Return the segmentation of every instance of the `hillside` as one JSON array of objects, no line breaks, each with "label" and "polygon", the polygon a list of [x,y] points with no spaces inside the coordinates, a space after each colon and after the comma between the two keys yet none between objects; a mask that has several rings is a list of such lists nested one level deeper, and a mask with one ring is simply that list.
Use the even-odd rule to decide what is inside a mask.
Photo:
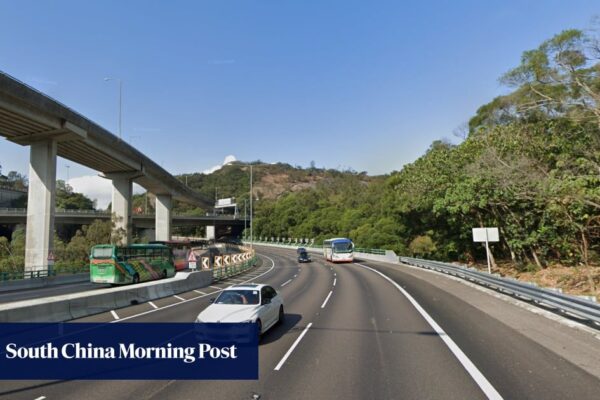
[{"label": "hillside", "polygon": [[[378,177],[371,177],[364,173],[357,173],[353,171],[341,171],[330,169],[308,168],[294,167],[286,163],[265,164],[258,161],[253,163],[253,181],[255,201],[272,202],[282,198],[291,193],[296,193],[308,190],[313,190],[322,185],[334,185],[338,181],[347,177],[363,185],[367,185],[373,181],[377,181]],[[233,162],[210,174],[195,173],[181,175],[177,178],[187,183],[188,186],[209,198],[222,198],[235,197],[238,205],[242,210],[244,202],[249,200],[250,184],[250,169],[247,163]],[[203,212],[192,208],[184,204],[180,203],[176,205],[176,212]]]}]

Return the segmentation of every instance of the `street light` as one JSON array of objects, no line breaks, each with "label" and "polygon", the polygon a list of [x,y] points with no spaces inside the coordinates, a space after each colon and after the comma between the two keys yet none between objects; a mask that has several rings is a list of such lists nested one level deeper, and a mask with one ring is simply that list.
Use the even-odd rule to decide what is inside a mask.
[{"label": "street light", "polygon": [[118,78],[105,77],[103,81],[112,81],[110,80],[118,81],[119,85],[119,107],[118,128],[119,138],[121,141],[122,137],[122,133],[121,129],[122,125],[122,80]]}]

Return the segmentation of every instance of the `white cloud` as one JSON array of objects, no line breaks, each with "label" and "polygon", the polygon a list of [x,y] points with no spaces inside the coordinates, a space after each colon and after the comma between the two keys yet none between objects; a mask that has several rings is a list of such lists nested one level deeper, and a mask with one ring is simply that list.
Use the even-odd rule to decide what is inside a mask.
[{"label": "white cloud", "polygon": [[[69,179],[68,184],[72,187],[74,191],[82,193],[93,200],[96,200],[98,209],[106,209],[111,200],[112,194],[112,185],[111,180],[103,178],[97,175],[87,175]],[[144,193],[146,191],[142,187],[134,183],[133,188],[133,193],[136,194]]]},{"label": "white cloud", "polygon": [[210,174],[218,170],[224,166],[235,161],[237,161],[236,157],[233,155],[230,155],[226,156],[222,164],[214,166],[208,169],[202,171],[203,174]]}]

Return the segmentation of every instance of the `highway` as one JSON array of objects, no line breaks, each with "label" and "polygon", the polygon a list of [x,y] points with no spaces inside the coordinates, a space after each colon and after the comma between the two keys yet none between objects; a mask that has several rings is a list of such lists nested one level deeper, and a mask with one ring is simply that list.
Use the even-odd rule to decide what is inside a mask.
[{"label": "highway", "polygon": [[282,293],[286,306],[286,321],[263,336],[260,346],[260,380],[254,381],[4,381],[0,387],[0,398],[21,399],[253,399],[478,399],[493,398],[516,399],[597,399],[600,392],[600,337],[563,325],[476,289],[430,272],[369,261],[357,261],[353,264],[328,264],[315,254],[311,264],[297,264],[294,250],[259,247],[260,266],[229,281],[180,295],[84,318],[78,321],[177,322],[192,321],[222,287],[245,281],[266,282]]}]

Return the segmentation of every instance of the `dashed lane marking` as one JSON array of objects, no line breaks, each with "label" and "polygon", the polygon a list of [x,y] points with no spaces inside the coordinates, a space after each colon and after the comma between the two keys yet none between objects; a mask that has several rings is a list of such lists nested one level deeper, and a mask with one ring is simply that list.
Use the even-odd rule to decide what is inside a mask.
[{"label": "dashed lane marking", "polygon": [[323,309],[326,305],[328,301],[332,294],[332,292],[331,290],[321,306],[321,309]]},{"label": "dashed lane marking", "polygon": [[310,328],[312,326],[312,322],[306,326],[306,327],[300,335],[288,350],[286,353],[274,369],[276,371],[280,370],[283,365],[288,358]]},{"label": "dashed lane marking", "polygon": [[[168,305],[155,309],[150,310],[123,318],[119,318],[109,322],[114,323],[120,322],[138,317],[152,313],[169,308],[181,305],[185,303],[199,299],[207,296],[211,294],[216,293],[223,290],[220,287],[219,290],[215,292],[209,293],[205,295],[199,296]],[[260,275],[259,276],[265,275],[273,270],[275,266],[275,263],[273,259],[265,255],[260,256],[266,258],[272,263],[271,267]],[[113,316],[117,316],[116,315],[113,310]],[[246,281],[247,283],[250,279]]]}]

